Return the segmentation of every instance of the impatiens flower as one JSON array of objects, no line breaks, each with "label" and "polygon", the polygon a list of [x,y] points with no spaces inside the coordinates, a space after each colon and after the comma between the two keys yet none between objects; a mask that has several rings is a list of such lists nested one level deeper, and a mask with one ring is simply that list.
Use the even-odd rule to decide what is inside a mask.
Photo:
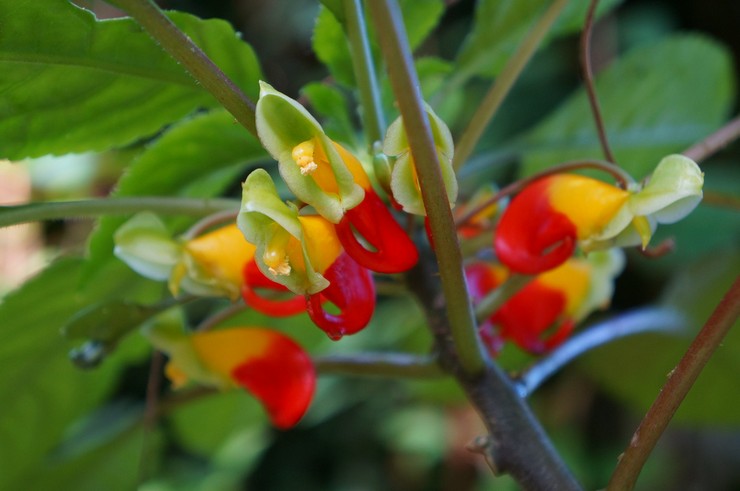
[{"label": "impatiens flower", "polygon": [[[394,199],[399,203],[406,212],[424,216],[426,215],[419,182],[403,122],[400,116],[390,126],[387,131],[383,146],[383,150],[387,155],[396,157],[391,176],[391,187]],[[452,159],[454,152],[454,146],[451,134],[446,125],[428,105],[426,109],[440,165],[440,169],[450,205],[454,206],[458,192],[458,185],[452,165]]]},{"label": "impatiens flower", "polygon": [[305,302],[301,296],[287,299],[265,298],[256,293],[255,288],[267,289],[276,292],[287,292],[284,287],[264,276],[254,265],[255,246],[247,241],[235,224],[221,227],[190,240],[174,240],[159,218],[149,213],[142,213],[134,217],[117,230],[115,237],[116,244],[115,253],[136,271],[146,277],[159,281],[166,280],[173,295],[177,295],[181,289],[193,295],[214,296],[227,296],[234,301],[241,294],[248,305],[268,315],[279,316],[295,315],[305,310]]},{"label": "impatiens flower", "polygon": [[569,174],[556,174],[536,180],[515,197],[503,214],[496,230],[494,248],[499,260],[512,270],[526,274],[536,274],[553,268],[561,264],[571,256],[577,245],[586,251],[602,249],[607,247],[638,245],[647,246],[657,223],[672,223],[684,217],[696,207],[702,196],[703,175],[696,163],[681,155],[672,155],[662,159],[645,188],[624,190],[591,178]]},{"label": "impatiens flower", "polygon": [[[561,344],[573,330],[574,325],[596,309],[607,307],[613,292],[613,279],[621,272],[624,263],[623,252],[618,249],[591,253],[587,258],[571,258],[558,267],[538,276],[513,296],[480,327],[482,336],[491,351],[497,352],[504,340],[511,340],[524,350],[534,354],[542,354]],[[509,274],[503,266],[479,262],[468,266],[465,271],[473,301],[479,301],[505,281]]]},{"label": "impatiens flower", "polygon": [[266,148],[278,162],[281,175],[294,195],[313,207],[321,216],[336,225],[339,238],[347,253],[363,266],[381,273],[397,273],[410,269],[418,259],[418,254],[413,243],[395,220],[373,188],[363,166],[356,157],[338,144],[329,139],[317,121],[298,103],[262,82],[256,113],[257,128],[260,139]]},{"label": "impatiens flower", "polygon": [[[370,271],[358,264],[342,247],[333,224],[320,216],[314,215],[301,216],[296,209],[281,200],[272,180],[266,171],[259,169],[249,175],[243,186],[242,208],[236,221],[247,240],[257,246],[255,258],[260,271],[271,280],[283,285],[296,294],[305,295],[308,313],[314,323],[335,340],[345,335],[357,332],[367,325],[374,311],[375,301],[374,283]],[[324,310],[322,302],[329,300],[339,309],[339,314],[331,314]]]},{"label": "impatiens flower", "polygon": [[304,415],[312,399],[315,388],[316,373],[310,357],[296,342],[281,333],[258,327],[241,327],[187,334],[156,325],[145,328],[144,333],[154,345],[171,357],[164,371],[176,389],[191,381],[223,390],[240,386],[255,396],[264,406],[274,426],[284,429],[294,426]]}]

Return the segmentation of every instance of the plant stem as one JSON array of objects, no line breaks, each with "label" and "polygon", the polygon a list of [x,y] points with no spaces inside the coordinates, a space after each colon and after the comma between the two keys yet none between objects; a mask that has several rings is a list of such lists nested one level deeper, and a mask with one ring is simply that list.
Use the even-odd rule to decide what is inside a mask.
[{"label": "plant stem", "polygon": [[733,141],[740,138],[740,117],[737,117],[730,121],[717,131],[689,148],[682,153],[686,156],[697,162],[704,160],[713,154],[720,150]]},{"label": "plant stem", "polygon": [[447,307],[447,314],[463,370],[470,376],[483,372],[485,367],[485,356],[478,338],[476,325],[464,277],[461,253],[452,216],[428,119],[419,88],[419,82],[414,67],[398,5],[393,0],[372,0],[369,4],[377,32],[384,34],[379,39],[394,92],[403,120],[414,162],[432,234],[435,238],[436,255]]},{"label": "plant stem", "polygon": [[228,76],[223,73],[199,47],[165,15],[152,0],[105,0],[109,3],[122,9],[132,16],[158,44],[187,70],[191,76],[215,97],[235,118],[243,126],[256,137],[255,114],[255,105]]},{"label": "plant stem", "polygon": [[685,318],[673,309],[669,309],[657,307],[647,307],[632,311],[598,323],[575,335],[545,357],[540,359],[522,373],[518,378],[518,386],[521,397],[528,397],[544,382],[577,357],[597,347],[621,338],[638,334],[659,332],[668,333],[678,333],[687,327]]},{"label": "plant stem", "polygon": [[599,140],[606,160],[612,163],[616,162],[608,141],[601,110],[595,87],[591,59],[591,40],[593,28],[595,11],[599,0],[591,0],[586,16],[584,27],[580,41],[580,56],[583,78],[589,102],[596,127]]},{"label": "plant stem", "polygon": [[503,304],[520,291],[536,277],[532,275],[512,274],[498,287],[481,300],[476,307],[475,311],[478,322],[482,322],[498,310],[500,309]]},{"label": "plant stem", "polygon": [[569,0],[555,0],[532,28],[509,60],[491,87],[473,116],[456,147],[453,162],[453,167],[456,171],[465,163],[475,148],[485,129],[493,118],[510,90],[550,29]]},{"label": "plant stem", "polygon": [[442,377],[446,374],[439,366],[435,357],[415,355],[403,353],[358,353],[350,355],[327,355],[313,358],[317,371],[321,374],[333,374],[365,376],[416,378],[431,378]]},{"label": "plant stem", "polygon": [[740,315],[740,276],[738,276],[700,331],[674,370],[670,372],[668,379],[635,432],[628,447],[621,456],[607,488],[612,491],[633,489],[640,471],[666,427],[702,370]]},{"label": "plant stem", "polygon": [[382,141],[385,130],[385,121],[380,100],[380,93],[368,39],[363,10],[360,0],[343,0],[346,23],[346,28],[354,71],[360,98],[361,114],[364,130],[367,140],[368,147],[371,152],[375,142]]},{"label": "plant stem", "polygon": [[204,216],[223,211],[236,211],[239,207],[239,201],[219,198],[209,199],[160,197],[123,197],[57,202],[43,202],[12,206],[0,206],[0,228],[29,222],[70,218],[89,218],[105,215],[122,215],[145,211],[151,211],[158,214]]},{"label": "plant stem", "polygon": [[509,473],[523,489],[542,490],[556,489],[563,491],[581,489],[567,469],[524,400],[520,397],[515,385],[503,371],[493,362],[487,363],[482,374],[471,378],[459,365],[456,344],[450,336],[450,329],[444,310],[446,293],[437,281],[438,271],[434,265],[433,254],[427,244],[419,244],[420,261],[408,274],[408,285],[423,306],[430,329],[435,338],[440,365],[454,375],[486,425],[490,436],[482,437],[483,445],[477,445],[476,451],[484,454],[495,473]]}]

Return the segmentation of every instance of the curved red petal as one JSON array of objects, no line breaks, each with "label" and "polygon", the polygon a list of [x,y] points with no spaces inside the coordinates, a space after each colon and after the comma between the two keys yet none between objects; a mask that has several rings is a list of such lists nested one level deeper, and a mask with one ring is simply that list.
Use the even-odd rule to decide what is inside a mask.
[{"label": "curved red petal", "polygon": [[[375,306],[375,288],[371,272],[362,267],[351,257],[344,252],[327,270],[323,275],[331,282],[327,288],[316,294],[307,296],[306,301],[307,312],[314,323],[320,328],[326,332],[331,339],[337,340],[346,335],[355,333],[363,329],[369,322],[373,314]],[[321,303],[326,300],[332,302],[339,310],[340,314],[331,314],[325,311]]]},{"label": "curved red petal", "polygon": [[562,324],[551,337],[552,341],[542,337],[558,320],[563,314],[566,303],[565,295],[561,292],[544,286],[535,281],[524,288],[505,303],[490,319],[499,326],[503,337],[513,340],[521,348],[534,354],[541,354],[549,350],[558,339],[564,340],[570,331]]},{"label": "curved red petal", "polygon": [[513,271],[525,274],[537,274],[554,268],[566,261],[572,254],[576,246],[577,232],[575,225],[563,214],[553,209],[548,200],[549,178],[543,178],[531,184],[512,200],[499,221],[494,240],[494,249],[499,260]]},{"label": "curved red petal", "polygon": [[273,424],[278,428],[285,429],[292,427],[302,418],[309,406],[314,393],[316,381],[316,373],[310,357],[296,342],[284,335],[273,332],[274,337],[264,355],[254,358],[236,367],[231,374],[234,379],[261,401],[268,413]]},{"label": "curved red petal", "polygon": [[255,261],[251,260],[244,265],[243,272],[243,281],[241,289],[242,298],[246,304],[261,313],[275,317],[284,317],[298,314],[305,310],[306,303],[304,297],[299,295],[294,295],[289,298],[282,300],[267,299],[257,294],[255,287],[266,288],[273,290],[286,292],[290,291],[286,287],[267,278],[259,269]]},{"label": "curved red petal", "polygon": [[[418,260],[418,252],[414,244],[403,229],[396,221],[377,194],[371,189],[366,189],[363,201],[356,207],[346,211],[344,217],[336,227],[337,234],[342,245],[347,253],[362,266],[380,273],[398,273],[406,271],[415,265]],[[369,250],[355,237],[355,229],[375,250]]]}]

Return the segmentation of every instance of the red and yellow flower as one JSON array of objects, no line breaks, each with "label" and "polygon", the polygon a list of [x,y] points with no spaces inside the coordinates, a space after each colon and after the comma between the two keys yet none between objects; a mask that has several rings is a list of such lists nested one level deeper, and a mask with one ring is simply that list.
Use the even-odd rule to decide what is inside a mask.
[{"label": "red and yellow flower", "polygon": [[533,182],[514,198],[503,214],[497,227],[494,243],[494,249],[499,260],[509,268],[519,273],[536,274],[557,267],[570,257],[578,246],[586,252],[616,246],[641,245],[647,247],[657,223],[672,223],[682,218],[695,208],[702,196],[703,176],[698,166],[691,160],[681,155],[671,155],[661,161],[647,184],[642,188],[624,190],[592,178],[570,174],[558,174],[544,177]]},{"label": "red and yellow flower", "polygon": [[[521,348],[533,354],[542,354],[558,346],[568,337],[576,324],[594,310],[608,306],[613,290],[613,279],[621,271],[624,261],[620,250],[614,249],[610,251],[594,252],[587,258],[571,258],[559,266],[538,276],[508,300],[481,325],[481,335],[492,352],[497,352],[505,340],[511,340]],[[466,275],[471,295],[475,302],[482,300],[485,296],[503,284],[511,273],[502,265],[477,262],[466,267]]]},{"label": "red and yellow flower", "polygon": [[145,329],[144,333],[154,345],[171,357],[164,371],[176,389],[194,382],[224,390],[236,387],[243,387],[261,402],[275,427],[285,429],[292,427],[302,418],[309,406],[315,390],[316,373],[310,357],[295,341],[280,333],[260,327],[242,327],[186,334],[156,325]]},{"label": "red and yellow flower", "polygon": [[[307,310],[313,322],[335,340],[363,329],[371,319],[375,304],[375,290],[372,274],[345,251],[333,224],[318,215],[299,216],[298,210],[281,201],[270,176],[264,170],[257,170],[250,174],[243,186],[242,210],[238,218],[238,225],[248,241],[256,245],[255,255],[257,267],[267,278],[284,286],[294,293],[306,297]],[[339,310],[339,314],[330,314],[323,307],[325,300],[333,303]]]},{"label": "red and yellow flower", "polygon": [[317,213],[336,226],[339,239],[347,253],[362,266],[381,273],[397,273],[410,269],[418,259],[418,253],[413,243],[374,190],[362,165],[357,158],[326,135],[318,122],[297,102],[263,82],[256,110],[256,124],[259,137],[265,147],[278,162],[281,175],[295,196],[315,209]]}]

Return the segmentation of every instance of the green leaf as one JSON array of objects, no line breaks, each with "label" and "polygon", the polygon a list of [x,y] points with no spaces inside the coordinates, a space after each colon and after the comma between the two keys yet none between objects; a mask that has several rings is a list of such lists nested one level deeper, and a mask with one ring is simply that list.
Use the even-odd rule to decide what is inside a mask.
[{"label": "green leaf", "polygon": [[[353,87],[355,82],[351,55],[342,25],[332,13],[336,8],[329,9],[322,5],[315,27],[313,39],[313,48],[319,60],[325,64],[331,74],[338,82],[347,86]],[[399,2],[410,46],[412,50],[419,46],[437,24],[444,11],[444,3],[439,0],[404,0]],[[368,25],[369,38],[374,39],[372,25]],[[380,59],[376,50],[372,56],[376,60]]]},{"label": "green leaf", "polygon": [[[584,356],[580,366],[615,396],[642,413],[649,408],[665,381],[667,375],[677,364],[695,335],[707,319],[735,278],[740,268],[740,251],[732,250],[713,254],[684,268],[672,281],[665,293],[663,303],[677,309],[685,315],[691,327],[690,333],[682,338],[656,335],[645,335],[626,338],[597,349]],[[740,402],[740,379],[736,376],[740,369],[740,322],[737,322],[704,369],[674,417],[674,421],[691,424],[740,426],[740,413],[736,410]]]},{"label": "green leaf", "polygon": [[351,148],[358,146],[357,138],[351,117],[347,99],[339,88],[316,82],[312,82],[301,88],[301,94],[307,98],[311,106],[318,115],[322,117],[322,126],[327,135],[333,140]]},{"label": "green leaf", "polygon": [[[158,195],[175,195],[187,197],[209,197],[219,194],[242,173],[248,164],[267,157],[266,153],[256,139],[235,122],[232,116],[224,110],[216,110],[182,122],[174,126],[142,153],[119,182],[115,192],[115,196]],[[104,217],[90,238],[88,274],[113,258],[113,235],[117,228],[125,222],[127,217]]]},{"label": "green leaf", "polygon": [[[177,120],[199,108],[218,106],[217,101],[201,87],[130,18],[97,21],[91,13],[61,0],[38,0],[31,2],[0,2],[0,74],[0,91],[3,95],[0,105],[0,156],[12,159],[104,149],[127,144],[156,132],[165,125]],[[202,20],[190,15],[174,12],[169,15],[249,96],[256,97],[261,73],[255,55],[226,22],[219,20]],[[45,26],[34,30],[28,26]]]},{"label": "green leaf", "polygon": [[[480,0],[477,6],[474,25],[457,57],[458,67],[455,78],[464,80],[473,75],[495,76],[500,72],[509,57],[515,50],[530,28],[551,4],[553,0]],[[579,30],[584,22],[589,1],[571,1],[565,8],[543,44],[554,37],[570,33]],[[609,11],[618,4],[620,0],[601,1],[596,12],[599,17]]]},{"label": "green leaf", "polygon": [[23,483],[23,489],[38,490],[59,489],[59,485],[63,483],[64,489],[85,490],[93,491],[102,489],[113,491],[124,491],[135,489],[140,478],[142,453],[146,451],[148,467],[152,465],[152,456],[159,451],[160,438],[158,434],[138,423],[142,415],[140,408],[113,406],[106,406],[77,428],[52,455],[44,468],[39,469]]},{"label": "green leaf", "polygon": [[96,404],[111,388],[128,355],[112,357],[97,370],[84,372],[74,367],[67,357],[69,346],[60,336],[59,330],[62,324],[81,308],[89,303],[117,296],[121,297],[146,299],[140,286],[144,283],[121,266],[107,269],[101,279],[92,283],[84,290],[76,290],[82,260],[67,259],[56,262],[18,290],[6,296],[0,305],[0,399],[3,405],[0,421],[0,460],[3,470],[0,474],[0,489],[27,489],[25,484],[30,476],[34,475],[43,459],[60,440],[67,427]]},{"label": "green leaf", "polygon": [[[679,152],[710,133],[722,124],[732,104],[733,80],[731,60],[728,51],[714,42],[697,35],[676,35],[657,44],[636,48],[604,70],[596,79],[596,86],[608,137],[618,163],[638,180],[653,170],[663,156]],[[531,174],[561,162],[578,159],[603,158],[585,91],[580,90],[540,124],[520,143],[524,156],[524,174]]]}]

